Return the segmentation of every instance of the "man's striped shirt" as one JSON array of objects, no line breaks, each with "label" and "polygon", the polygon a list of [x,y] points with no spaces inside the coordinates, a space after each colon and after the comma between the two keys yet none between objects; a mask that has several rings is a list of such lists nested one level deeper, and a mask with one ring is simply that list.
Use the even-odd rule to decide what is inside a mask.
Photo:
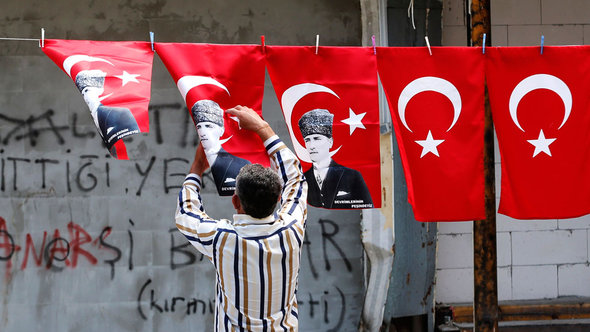
[{"label": "man's striped shirt", "polygon": [[265,146],[271,160],[271,168],[277,171],[283,181],[283,188],[278,212],[266,218],[258,219],[242,214],[235,214],[232,222],[226,219],[214,220],[206,214],[200,197],[201,179],[197,174],[188,174],[179,195],[176,216],[176,226],[192,245],[209,258],[215,266],[217,279],[216,288],[215,331],[298,331],[298,317],[296,293],[300,260],[300,253],[303,242],[307,212],[306,204],[307,186],[298,159],[276,135],[265,141]]}]

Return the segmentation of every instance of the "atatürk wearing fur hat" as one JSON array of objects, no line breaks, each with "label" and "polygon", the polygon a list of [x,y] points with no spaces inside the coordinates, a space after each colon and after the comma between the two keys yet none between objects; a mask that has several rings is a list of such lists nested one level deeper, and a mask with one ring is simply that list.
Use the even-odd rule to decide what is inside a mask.
[{"label": "atat\u00fcrk wearing fur hat", "polygon": [[199,100],[192,106],[191,111],[195,124],[195,125],[201,122],[210,122],[216,124],[221,127],[224,125],[223,114],[224,113],[220,106],[215,102],[211,100]]},{"label": "atat\u00fcrk wearing fur hat", "polygon": [[329,138],[333,137],[332,136],[332,127],[334,115],[325,109],[315,109],[305,113],[300,119],[298,123],[301,132],[303,137],[313,134],[318,134],[323,135]]},{"label": "atat\u00fcrk wearing fur hat", "polygon": [[103,88],[105,81],[106,73],[100,70],[84,70],[79,72],[76,76],[75,80],[75,84],[81,93],[84,88],[88,87]]}]

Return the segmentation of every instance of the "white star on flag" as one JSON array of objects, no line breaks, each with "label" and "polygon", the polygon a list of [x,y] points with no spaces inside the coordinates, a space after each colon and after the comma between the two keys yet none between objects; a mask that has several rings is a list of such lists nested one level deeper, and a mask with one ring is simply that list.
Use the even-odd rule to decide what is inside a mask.
[{"label": "white star on flag", "polygon": [[432,136],[430,129],[429,131],[426,140],[419,140],[415,141],[415,142],[423,147],[423,149],[420,158],[424,156],[428,153],[432,153],[438,157],[439,157],[437,146],[441,144],[445,140],[434,140]]},{"label": "white star on flag", "polygon": [[366,114],[367,113],[355,114],[351,108],[349,108],[349,118],[340,121],[350,126],[350,131],[349,135],[353,135],[352,134],[357,128],[366,129],[362,121],[363,118]]},{"label": "white star on flag", "polygon": [[534,140],[527,140],[528,142],[534,146],[535,146],[535,149],[533,154],[533,158],[537,156],[538,154],[542,152],[548,154],[546,155],[552,156],[550,151],[549,146],[552,143],[557,139],[555,138],[551,138],[547,139],[544,134],[542,129],[541,128],[538,139]]},{"label": "white star on flag", "polygon": [[141,75],[137,74],[131,74],[125,71],[124,70],[122,75],[113,75],[116,77],[122,80],[122,86],[125,86],[127,83],[132,82],[139,83],[139,82],[136,78]]}]

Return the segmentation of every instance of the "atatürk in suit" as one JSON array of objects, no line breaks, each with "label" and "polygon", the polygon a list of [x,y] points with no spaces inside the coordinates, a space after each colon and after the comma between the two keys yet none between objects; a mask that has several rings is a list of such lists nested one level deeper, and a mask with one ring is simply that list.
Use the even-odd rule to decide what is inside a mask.
[{"label": "atat\u00fcrk in suit", "polygon": [[313,206],[334,209],[369,208],[373,206],[371,197],[368,189],[360,172],[358,171],[338,164],[332,160],[329,165],[321,190],[317,182],[313,166],[307,171],[304,174],[308,183],[308,203]]},{"label": "atat\u00fcrk in suit", "polygon": [[241,168],[250,163],[249,161],[235,156],[229,153],[222,148],[218,152],[215,161],[211,167],[211,171],[219,195],[224,196],[230,196],[234,194],[235,187],[236,183],[235,180]]},{"label": "atat\u00fcrk in suit", "polygon": [[97,109],[96,113],[98,126],[104,141],[109,151],[116,141],[126,136],[137,133],[140,131],[137,123],[130,110],[126,108],[114,107],[105,106],[101,104]]}]

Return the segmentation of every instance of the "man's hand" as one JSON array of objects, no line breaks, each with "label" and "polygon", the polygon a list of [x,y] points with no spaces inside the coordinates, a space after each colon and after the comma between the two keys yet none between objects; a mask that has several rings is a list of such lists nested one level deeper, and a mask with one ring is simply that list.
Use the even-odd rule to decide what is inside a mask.
[{"label": "man's hand", "polygon": [[209,167],[209,166],[204,149],[201,143],[199,143],[195,153],[195,157],[192,165],[190,171],[192,173],[194,173],[202,177],[202,175]]},{"label": "man's hand", "polygon": [[274,132],[267,122],[264,120],[251,108],[238,105],[233,108],[226,110],[227,113],[238,118],[240,127],[248,130],[253,131],[258,134],[263,141],[269,138],[275,134]]}]

